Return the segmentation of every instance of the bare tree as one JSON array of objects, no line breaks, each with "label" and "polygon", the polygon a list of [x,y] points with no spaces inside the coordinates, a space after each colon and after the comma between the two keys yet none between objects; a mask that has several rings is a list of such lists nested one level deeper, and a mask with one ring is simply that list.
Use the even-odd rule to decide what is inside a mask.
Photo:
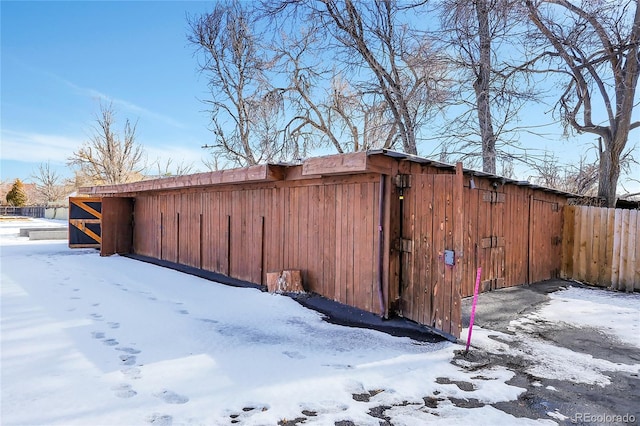
[{"label": "bare tree", "polygon": [[391,146],[399,139],[404,151],[411,154],[417,154],[417,133],[434,106],[439,102],[446,91],[440,83],[446,70],[433,51],[431,43],[424,32],[418,32],[409,25],[409,19],[402,20],[400,16],[408,11],[395,0],[364,1],[354,0],[284,0],[265,7],[273,17],[281,13],[300,13],[306,22],[313,22],[315,27],[326,31],[326,41],[335,54],[342,54],[336,62],[344,66],[343,78],[348,79],[351,86],[355,87],[372,110],[383,111],[385,119],[390,120],[394,135],[386,145]]},{"label": "bare tree", "polygon": [[[222,153],[218,151],[214,151],[210,157],[202,159],[202,162],[206,168],[210,171],[217,171],[221,170],[226,169],[228,165],[223,157]],[[207,148],[205,145],[203,148]]]},{"label": "bare tree", "polygon": [[624,153],[630,131],[640,126],[640,122],[631,120],[640,68],[639,60],[640,38],[640,5],[637,0],[628,0],[621,3],[601,0],[576,2],[565,0],[526,0],[525,3],[531,20],[538,32],[542,51],[533,63],[539,63],[545,59],[549,71],[557,72],[566,79],[565,87],[556,106],[566,126],[580,133],[592,133],[600,137],[598,196],[602,198],[608,207],[614,207],[616,200],[616,190],[621,168],[620,160]]},{"label": "bare tree", "polygon": [[80,174],[89,178],[92,184],[119,184],[141,179],[141,173],[143,169],[143,147],[136,142],[136,123],[132,125],[128,119],[125,122],[122,134],[118,134],[114,132],[115,114],[112,104],[106,105],[100,104],[100,114],[96,116],[96,124],[93,129],[94,133],[90,140],[84,143],[68,160],[68,164],[78,168],[81,172]]},{"label": "bare tree", "polygon": [[539,185],[564,191],[579,195],[588,196],[595,196],[596,190],[598,179],[598,164],[588,160],[585,155],[581,156],[577,164],[562,164],[556,156],[552,154],[546,154],[543,161],[531,164],[536,173],[531,179],[535,183]]},{"label": "bare tree", "polygon": [[170,158],[163,162],[160,159],[156,160],[155,164],[157,171],[157,176],[180,176],[189,174],[193,173],[194,167],[194,163],[186,163],[183,161],[172,166],[173,160]]},{"label": "bare tree", "polygon": [[36,184],[36,190],[40,199],[45,203],[51,203],[61,200],[66,194],[66,190],[63,179],[59,173],[52,169],[49,160],[45,163],[40,163],[37,171],[32,174],[32,177]]},{"label": "bare tree", "polygon": [[212,98],[204,101],[211,106],[211,123],[215,141],[205,146],[214,149],[214,155],[222,153],[235,165],[253,165],[276,158],[281,152],[281,148],[273,144],[277,137],[278,126],[274,122],[281,110],[282,106],[280,97],[274,95],[266,73],[273,65],[273,60],[265,59],[265,51],[255,31],[254,24],[256,17],[254,11],[238,0],[232,0],[217,3],[211,13],[189,18],[190,33],[187,37],[189,42],[195,46],[200,56],[199,70],[208,78]]},{"label": "bare tree", "polygon": [[278,58],[278,72],[286,78],[285,83],[273,91],[286,101],[289,114],[282,136],[286,140],[295,141],[294,146],[298,148],[293,158],[303,157],[308,148],[329,144],[339,153],[346,151],[340,136],[335,132],[333,120],[328,111],[328,106],[324,96],[318,93],[317,87],[321,87],[323,79],[328,78],[331,72],[330,65],[323,65],[322,59],[319,54],[321,42],[318,29],[313,27],[301,30],[299,36],[281,33],[279,39],[274,43],[273,48]]},{"label": "bare tree", "polygon": [[518,119],[518,114],[526,100],[532,99],[533,94],[529,87],[525,73],[515,71],[516,67],[512,62],[521,42],[522,15],[515,0],[452,0],[437,3],[435,7],[441,18],[441,34],[439,38],[443,42],[451,65],[451,78],[456,81],[449,105],[448,111],[454,114],[442,131],[443,143],[441,150],[450,153],[454,151],[467,163],[477,156],[482,157],[482,168],[485,172],[496,173],[498,158],[511,163],[513,157],[508,153],[509,148],[517,143],[517,132],[513,125]]},{"label": "bare tree", "polygon": [[303,158],[309,149],[325,146],[331,147],[339,153],[365,150],[373,147],[390,148],[397,139],[397,129],[385,114],[387,110],[383,99],[376,100],[372,93],[364,93],[359,88],[352,86],[344,74],[338,71],[335,63],[326,60],[321,53],[324,49],[325,40],[318,28],[311,27],[302,31],[298,37],[283,33],[274,49],[279,58],[279,73],[287,78],[288,85],[275,89],[284,96],[289,116],[283,135],[297,151],[293,158]]}]

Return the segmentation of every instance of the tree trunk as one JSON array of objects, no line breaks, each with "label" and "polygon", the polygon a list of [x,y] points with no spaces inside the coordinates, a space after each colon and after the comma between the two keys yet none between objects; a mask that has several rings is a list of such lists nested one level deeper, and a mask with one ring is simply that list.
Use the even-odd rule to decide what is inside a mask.
[{"label": "tree trunk", "polygon": [[598,197],[604,202],[604,206],[612,208],[615,207],[616,201],[616,190],[620,172],[620,166],[619,161],[620,155],[616,153],[612,153],[611,147],[613,143],[605,141],[604,146],[604,151],[602,147],[601,148],[599,159],[599,174]]},{"label": "tree trunk", "polygon": [[489,173],[496,174],[496,149],[495,147],[496,139],[493,128],[492,121],[490,103],[491,54],[491,37],[489,29],[489,12],[486,0],[477,0],[474,2],[478,21],[478,29],[480,56],[477,68],[477,77],[474,83],[474,87],[476,94],[478,117],[482,143],[483,171]]}]

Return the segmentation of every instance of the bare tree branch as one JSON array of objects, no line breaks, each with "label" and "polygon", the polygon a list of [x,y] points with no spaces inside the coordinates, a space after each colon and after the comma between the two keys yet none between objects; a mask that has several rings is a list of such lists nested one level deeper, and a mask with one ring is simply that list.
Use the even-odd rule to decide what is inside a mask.
[{"label": "bare tree branch", "polygon": [[112,104],[106,105],[100,104],[100,114],[96,116],[93,136],[78,149],[68,160],[69,165],[77,167],[81,173],[90,179],[93,184],[116,184],[134,181],[142,178],[144,148],[136,142],[136,122],[132,125],[128,118],[125,122],[122,134],[118,134],[114,132],[115,114]]}]

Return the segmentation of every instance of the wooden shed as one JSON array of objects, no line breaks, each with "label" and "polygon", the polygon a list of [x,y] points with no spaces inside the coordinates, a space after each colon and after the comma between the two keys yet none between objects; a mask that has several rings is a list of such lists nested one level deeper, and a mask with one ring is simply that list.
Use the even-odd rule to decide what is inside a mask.
[{"label": "wooden shed", "polygon": [[567,194],[529,184],[397,152],[381,150],[307,159],[299,164],[273,164],[82,189],[81,193],[102,199],[101,254],[128,253],[213,272],[265,286],[267,273],[292,269],[301,271],[305,290],[385,317],[399,315],[458,338],[461,328],[460,298],[473,295],[477,268],[482,268],[482,292],[557,277],[561,266],[562,207],[567,203]]}]

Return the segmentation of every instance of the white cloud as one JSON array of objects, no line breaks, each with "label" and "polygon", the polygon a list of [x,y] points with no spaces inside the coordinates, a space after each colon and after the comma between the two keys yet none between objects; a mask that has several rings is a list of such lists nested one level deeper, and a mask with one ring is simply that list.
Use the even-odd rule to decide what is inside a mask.
[{"label": "white cloud", "polygon": [[112,97],[95,89],[82,87],[60,77],[56,76],[56,78],[60,80],[73,89],[81,95],[100,100],[113,103],[115,105],[135,114],[149,118],[177,128],[184,128],[185,126],[180,122],[168,116],[157,113],[128,101]]},{"label": "white cloud", "polygon": [[2,129],[0,139],[0,158],[4,160],[13,160],[27,162],[36,162],[36,163],[48,161],[57,162],[66,162],[67,158],[83,143],[82,139],[61,135],[37,133],[33,132],[20,132],[7,129]]}]

